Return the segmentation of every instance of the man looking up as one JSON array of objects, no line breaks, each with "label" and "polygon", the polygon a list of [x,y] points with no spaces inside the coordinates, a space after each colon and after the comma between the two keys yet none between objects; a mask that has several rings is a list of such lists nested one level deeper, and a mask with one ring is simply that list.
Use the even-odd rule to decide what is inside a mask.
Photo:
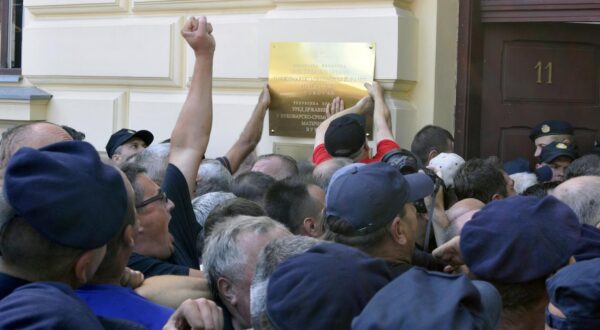
[{"label": "man looking up", "polygon": [[109,158],[117,164],[120,164],[126,161],[129,157],[142,151],[146,148],[153,142],[154,138],[153,134],[146,130],[136,131],[124,128],[111,135],[111,136],[106,146],[106,151]]},{"label": "man looking up", "polygon": [[[386,153],[400,147],[395,141],[391,129],[391,115],[383,96],[383,89],[379,83],[373,81],[373,84],[365,83],[369,96],[362,99],[354,106],[348,109],[343,110],[343,101],[339,98],[334,99],[333,103],[327,106],[326,113],[330,116],[316,128],[315,144],[312,159],[313,163],[317,165],[333,157],[350,157],[354,162],[369,163],[381,160]],[[374,101],[373,120],[374,140],[377,145],[376,153],[373,157],[369,156],[370,151],[365,136],[365,120],[364,116],[370,109]]]}]

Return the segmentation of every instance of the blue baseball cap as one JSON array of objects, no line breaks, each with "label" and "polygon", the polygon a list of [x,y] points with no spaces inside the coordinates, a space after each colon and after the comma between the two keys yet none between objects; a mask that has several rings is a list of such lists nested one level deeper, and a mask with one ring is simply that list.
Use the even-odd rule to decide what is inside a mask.
[{"label": "blue baseball cap", "polygon": [[530,162],[525,159],[520,157],[520,158],[515,159],[504,163],[503,166],[504,171],[509,175],[525,172],[529,172],[529,163]]},{"label": "blue baseball cap", "polygon": [[133,138],[140,138],[148,147],[153,141],[154,137],[152,133],[146,130],[137,131],[129,129],[123,128],[111,135],[111,136],[106,146],[106,151],[109,158],[111,158],[117,148]]},{"label": "blue baseball cap", "polygon": [[335,157],[348,157],[352,155],[362,148],[365,143],[365,118],[363,115],[353,114],[347,114],[333,120],[329,125],[325,133],[324,140],[325,148],[329,154]]},{"label": "blue baseball cap", "polygon": [[561,156],[565,156],[573,160],[577,158],[578,156],[576,151],[574,145],[570,144],[566,144],[561,142],[553,142],[543,147],[540,156],[540,161],[544,163],[550,163],[557,158]]},{"label": "blue baseball cap", "polygon": [[352,329],[357,330],[367,329],[371,330],[384,329],[496,329],[501,314],[502,306],[500,294],[491,284],[481,281],[471,281],[464,275],[451,275],[438,272],[431,272],[421,268],[413,267],[379,291],[364,308],[360,315],[353,320]]},{"label": "blue baseball cap", "polygon": [[562,269],[546,281],[546,286],[550,302],[565,315],[564,321],[565,329],[600,329],[600,259],[597,258],[589,260],[577,262]]},{"label": "blue baseball cap", "polygon": [[337,171],[332,178],[326,196],[326,205],[325,209],[327,218],[336,217],[348,222],[357,232],[365,234],[373,231],[389,223],[400,213],[405,203],[415,201],[433,194],[434,184],[430,177],[423,173],[418,173],[407,175],[403,175],[396,169],[387,163],[377,162],[361,166],[349,165]]},{"label": "blue baseball cap", "polygon": [[460,248],[463,259],[471,272],[481,279],[506,283],[521,283],[543,278],[565,266],[577,247],[581,231],[577,216],[568,206],[552,196],[548,196],[542,199],[528,196],[514,196],[505,199],[491,202],[474,215],[472,219],[465,224],[461,232],[461,241]]},{"label": "blue baseball cap", "polygon": [[572,126],[568,122],[561,120],[545,120],[532,128],[530,132],[529,137],[531,141],[535,141],[535,139],[542,136],[553,135],[573,135],[573,130]]},{"label": "blue baseball cap", "polygon": [[271,276],[267,287],[266,310],[269,319],[275,329],[349,329],[353,319],[377,292],[391,281],[392,276],[385,262],[381,259],[373,258],[355,248],[335,243],[324,243],[315,246],[304,253],[288,258],[277,267]]},{"label": "blue baseball cap", "polygon": [[53,144],[40,149],[22,148],[9,160],[4,179],[4,192],[6,199],[18,216],[22,218],[48,240],[69,247],[88,250],[97,248],[104,245],[114,237],[122,226],[127,209],[128,199],[123,178],[117,169],[102,162],[97,152],[91,144],[81,141],[68,141]]}]

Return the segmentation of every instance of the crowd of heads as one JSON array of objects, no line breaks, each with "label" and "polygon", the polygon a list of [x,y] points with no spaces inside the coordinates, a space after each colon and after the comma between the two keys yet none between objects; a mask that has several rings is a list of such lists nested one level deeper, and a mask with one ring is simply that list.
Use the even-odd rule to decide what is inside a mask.
[{"label": "crowd of heads", "polygon": [[[192,327],[242,329],[538,329],[595,329],[600,327],[600,175],[600,155],[590,154],[579,158],[573,127],[561,120],[547,120],[532,128],[529,136],[535,148],[536,163],[492,157],[465,159],[454,152],[454,136],[442,127],[427,125],[416,133],[409,150],[402,149],[393,138],[389,111],[379,83],[365,84],[369,95],[347,110],[338,97],[326,108],[327,119],[317,128],[312,162],[278,154],[253,155],[262,131],[262,121],[268,107],[269,91],[266,86],[247,126],[230,150],[206,159],[212,108],[205,98],[188,98],[169,141],[156,143],[151,131],[122,129],[108,137],[105,161],[85,139],[84,133],[42,121],[15,127],[3,133],[0,147],[3,193],[0,200],[0,327],[131,328]],[[214,45],[209,24],[191,19],[181,33],[194,49],[198,66],[210,65]],[[144,291],[121,291],[143,272],[142,287],[160,283],[154,294],[142,297]],[[190,92],[206,96],[211,91],[197,86],[204,70],[195,71]],[[173,287],[185,296],[170,308],[160,298],[173,297]],[[184,289],[190,283],[205,290],[200,299]],[[373,148],[367,140],[367,115],[374,125]]]}]

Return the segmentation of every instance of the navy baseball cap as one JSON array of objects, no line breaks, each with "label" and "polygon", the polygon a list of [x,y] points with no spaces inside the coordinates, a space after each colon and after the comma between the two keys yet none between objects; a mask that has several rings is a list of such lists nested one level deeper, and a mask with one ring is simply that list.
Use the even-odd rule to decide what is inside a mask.
[{"label": "navy baseball cap", "polygon": [[384,329],[495,329],[499,321],[502,309],[501,297],[497,290],[489,283],[481,281],[471,281],[464,275],[451,275],[438,272],[431,272],[421,268],[413,267],[379,291],[364,308],[360,315],[353,320],[352,329],[357,330],[367,329],[371,330]]},{"label": "navy baseball cap", "polygon": [[373,258],[359,250],[348,246],[334,243],[322,243],[311,248],[304,253],[288,258],[277,267],[271,276],[267,287],[266,310],[269,319],[275,329],[349,329],[353,318],[360,313],[363,308],[376,293],[391,281],[392,276],[385,262],[378,258]]},{"label": "navy baseball cap", "polygon": [[568,206],[551,195],[542,199],[530,196],[514,196],[504,199],[491,202],[474,215],[472,219],[465,224],[461,232],[461,254],[470,271],[480,279],[505,283],[521,283],[543,278],[565,266],[577,247],[581,232],[577,216]]},{"label": "navy baseball cap", "polygon": [[351,164],[337,171],[332,178],[326,194],[326,218],[335,217],[340,218],[352,225],[356,232],[364,234],[371,232],[389,223],[400,213],[405,203],[415,201],[433,194],[434,184],[430,177],[423,173],[418,173],[407,175],[403,175],[396,169],[387,163],[377,162],[362,166]]},{"label": "navy baseball cap", "polygon": [[111,135],[106,147],[107,154],[110,159],[117,148],[133,138],[140,138],[148,147],[153,141],[154,137],[152,133],[146,130],[137,131],[129,129],[123,128]]},{"label": "navy baseball cap", "polygon": [[335,157],[349,157],[361,149],[365,143],[365,118],[363,115],[353,114],[348,114],[333,120],[329,125],[325,133],[324,140],[325,148],[329,154]]},{"label": "navy baseball cap", "polygon": [[117,169],[102,162],[97,152],[91,144],[81,141],[68,141],[53,144],[40,149],[22,148],[14,155],[8,164],[4,179],[4,193],[6,199],[18,216],[22,218],[48,240],[69,247],[88,250],[103,246],[116,235],[123,223],[127,209],[128,199],[123,178]]},{"label": "navy baseball cap", "polygon": [[600,259],[597,258],[589,260],[577,262],[562,269],[546,281],[546,286],[550,302],[566,316],[563,320],[564,329],[600,329]]},{"label": "navy baseball cap", "polygon": [[540,161],[544,163],[550,163],[557,158],[561,156],[565,156],[573,160],[578,157],[574,145],[570,144],[566,144],[561,142],[553,142],[543,147],[540,156]]},{"label": "navy baseball cap", "polygon": [[529,163],[530,162],[525,159],[520,157],[520,158],[515,159],[504,163],[503,166],[504,171],[509,175],[525,172],[529,172]]},{"label": "navy baseball cap", "polygon": [[537,138],[542,136],[553,135],[573,135],[574,132],[572,126],[568,122],[561,120],[546,120],[533,127],[530,132],[529,137],[533,142]]}]

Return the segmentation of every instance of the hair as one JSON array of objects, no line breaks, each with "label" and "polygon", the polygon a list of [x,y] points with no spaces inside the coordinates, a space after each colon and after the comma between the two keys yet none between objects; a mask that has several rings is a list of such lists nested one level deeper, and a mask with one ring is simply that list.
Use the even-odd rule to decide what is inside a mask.
[{"label": "hair", "polygon": [[124,240],[124,233],[128,226],[132,226],[135,227],[136,223],[136,216],[135,207],[136,203],[135,190],[134,191],[134,195],[128,195],[127,209],[123,221],[121,228],[117,233],[107,244],[106,253],[93,278],[95,282],[107,281],[116,277],[120,278],[124,268],[127,263],[127,260],[121,261],[117,259],[120,249],[129,245],[131,243]]},{"label": "hair", "polygon": [[464,163],[459,169],[454,179],[455,191],[459,200],[467,198],[475,198],[485,203],[490,202],[495,194],[507,197],[506,181],[503,172],[498,168],[494,159],[471,159]]},{"label": "hair", "polygon": [[0,254],[5,264],[16,269],[30,280],[35,279],[39,280],[68,282],[72,281],[73,277],[68,270],[72,269],[76,261],[85,251],[81,249],[68,247],[51,241],[43,236],[23,218],[16,215],[16,211],[9,204],[0,193],[0,213],[2,217],[0,221]]},{"label": "hair", "polygon": [[203,265],[207,275],[208,285],[214,296],[218,296],[217,282],[219,278],[224,277],[234,282],[241,281],[241,274],[246,266],[247,260],[247,256],[244,251],[239,249],[237,240],[239,236],[245,233],[253,233],[257,235],[262,235],[266,234],[272,230],[277,229],[287,232],[286,228],[277,222],[267,217],[238,216],[216,224],[211,235],[207,236],[206,245],[203,254]]},{"label": "hair", "polygon": [[565,174],[565,180],[576,177],[581,176],[587,176],[591,175],[596,176],[600,176],[600,156],[595,154],[588,154],[574,160],[567,168]]},{"label": "hair", "polygon": [[331,179],[334,173],[338,170],[345,166],[353,163],[353,160],[349,158],[336,157],[325,161],[314,168],[313,172],[313,176],[316,182],[316,184],[326,191],[329,185]]},{"label": "hair", "polygon": [[440,152],[452,152],[449,145],[455,141],[451,133],[442,127],[431,125],[427,125],[417,132],[411,144],[410,150],[419,157],[423,164],[427,164],[429,153],[433,150]]},{"label": "hair", "polygon": [[231,174],[218,160],[210,159],[204,159],[201,164],[198,171],[198,178],[196,187],[195,196],[200,196],[212,192],[230,192],[233,179]]},{"label": "hair", "polygon": [[[384,242],[386,241],[386,237],[390,234],[390,226],[394,219],[391,219],[384,225],[366,234],[356,233],[355,228],[345,220],[339,217],[334,216],[330,216],[325,218],[325,232],[322,238],[326,240],[354,247],[359,249],[369,254],[373,255],[375,250]],[[404,207],[402,207],[398,215],[403,218],[406,212]]]},{"label": "hair", "polygon": [[72,139],[78,141],[84,141],[86,136],[85,133],[78,131],[75,129],[69,126],[63,125],[59,126],[64,129],[72,138]]},{"label": "hair", "polygon": [[[0,168],[5,168],[12,157],[21,147],[28,145],[28,140],[32,138],[32,135],[39,135],[39,133],[34,131],[34,127],[39,124],[46,124],[55,126],[64,131],[60,126],[44,121],[35,121],[28,123],[15,126],[8,129],[2,133],[0,143]],[[66,130],[64,134],[67,134]]]},{"label": "hair", "polygon": [[232,191],[235,195],[258,203],[262,205],[264,204],[264,198],[268,190],[277,181],[272,177],[260,172],[254,172],[252,171],[241,174],[234,179],[232,187]]},{"label": "hair", "polygon": [[308,217],[319,217],[321,210],[315,201],[309,193],[307,184],[294,180],[283,180],[275,183],[268,191],[265,198],[265,208],[268,214],[271,218],[280,222],[287,226],[294,234],[299,234],[303,225],[304,219]]},{"label": "hair", "polygon": [[120,164],[119,168],[125,175],[133,187],[135,204],[136,205],[140,204],[144,198],[144,192],[142,187],[137,181],[137,176],[141,174],[146,174],[146,169],[137,163],[132,163],[126,162]]},{"label": "hair", "polygon": [[207,218],[211,211],[216,207],[228,200],[235,198],[234,194],[226,192],[211,192],[197,197],[192,200],[192,207],[195,214],[196,220],[203,228]]},{"label": "hair", "polygon": [[131,156],[132,158],[126,161],[135,163],[146,169],[146,173],[150,179],[160,186],[165,176],[169,161],[170,143],[161,143],[152,145],[142,151],[141,152]]},{"label": "hair", "polygon": [[269,242],[258,256],[255,274],[252,282],[251,291],[251,312],[252,324],[254,329],[272,329],[272,326],[266,314],[267,290],[270,276],[275,270],[277,266],[288,258],[305,252],[309,249],[322,242],[321,241],[310,237],[293,235],[275,239]]},{"label": "hair", "polygon": [[565,182],[564,185],[554,190],[553,195],[561,201],[568,205],[578,217],[580,223],[596,227],[600,221],[600,178],[592,177],[591,179],[580,177],[582,178],[573,179],[578,181]]},{"label": "hair", "polygon": [[527,188],[522,194],[524,196],[533,196],[537,197],[542,198],[546,196],[562,182],[556,181],[553,182],[546,182],[538,183]]},{"label": "hair", "polygon": [[255,163],[261,160],[265,159],[274,158],[278,158],[281,162],[281,166],[279,170],[279,175],[274,179],[282,179],[294,177],[299,175],[299,171],[298,166],[296,160],[291,157],[287,155],[278,154],[272,153],[274,154],[268,154],[262,155],[257,158]]},{"label": "hair", "polygon": [[518,315],[524,315],[529,314],[531,309],[536,307],[547,295],[545,287],[545,282],[546,278],[542,278],[522,283],[503,283],[491,281],[489,282],[494,285],[499,292],[502,300],[503,311],[507,311],[515,313]]}]

